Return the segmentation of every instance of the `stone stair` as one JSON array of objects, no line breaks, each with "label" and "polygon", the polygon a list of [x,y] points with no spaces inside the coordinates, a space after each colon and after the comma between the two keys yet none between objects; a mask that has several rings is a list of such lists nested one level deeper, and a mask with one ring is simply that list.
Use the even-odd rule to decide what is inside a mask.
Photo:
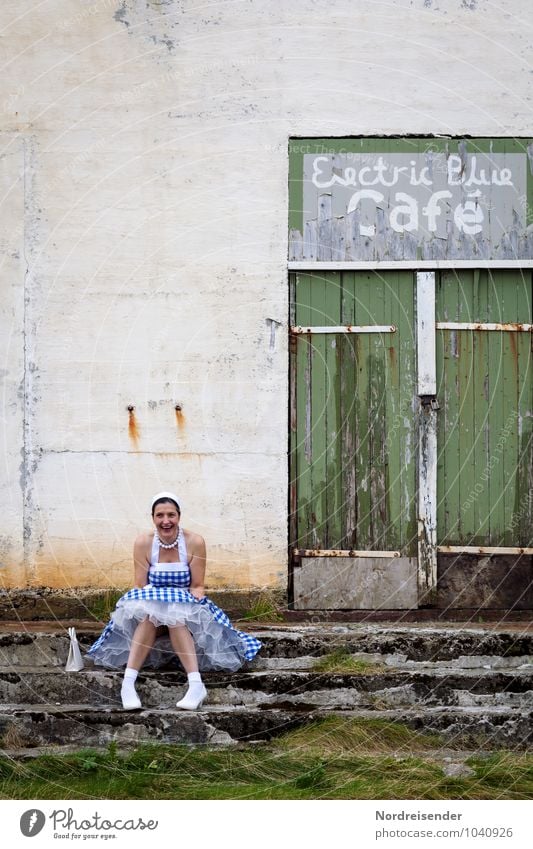
[{"label": "stone stair", "polygon": [[[425,733],[438,732],[449,745],[524,748],[532,742],[533,680],[533,633],[524,626],[491,628],[393,626],[353,624],[345,625],[272,625],[253,630],[264,645],[255,662],[235,673],[206,673],[204,678],[210,696],[200,711],[189,713],[176,710],[175,703],[185,690],[185,675],[177,669],[145,670],[139,677],[138,691],[143,703],[143,711],[123,712],[120,702],[121,673],[93,667],[90,660],[79,674],[63,672],[69,645],[67,626],[43,625],[34,630],[19,623],[11,628],[4,626],[0,635],[0,733],[4,750],[12,751],[51,746],[103,747],[114,741],[122,745],[149,742],[227,745],[265,740],[331,714],[353,718],[396,721]],[[317,660],[338,651],[356,657],[361,664],[357,673],[318,671]],[[78,625],[78,637],[83,651],[97,635],[93,625]]]}]

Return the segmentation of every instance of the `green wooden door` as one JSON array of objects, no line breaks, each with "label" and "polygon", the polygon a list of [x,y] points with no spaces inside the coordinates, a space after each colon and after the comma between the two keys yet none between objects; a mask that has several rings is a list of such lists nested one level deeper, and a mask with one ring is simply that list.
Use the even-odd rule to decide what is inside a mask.
[{"label": "green wooden door", "polygon": [[[532,546],[533,519],[533,335],[528,327],[533,321],[531,271],[509,270],[442,271],[438,276],[436,293],[438,417],[437,516],[437,537],[439,546]],[[487,325],[511,325],[510,329],[472,329],[467,326],[476,323]],[[454,328],[443,326],[451,324],[460,325]]]},{"label": "green wooden door", "polygon": [[[326,607],[396,608],[416,606],[416,562],[417,540],[416,511],[416,383],[414,323],[414,274],[410,271],[387,272],[343,271],[294,274],[291,281],[292,309],[291,324],[300,330],[292,335],[291,372],[291,545],[299,553],[293,564],[295,606]],[[340,328],[356,328],[356,332],[340,332]],[[338,332],[326,332],[334,326]]]}]

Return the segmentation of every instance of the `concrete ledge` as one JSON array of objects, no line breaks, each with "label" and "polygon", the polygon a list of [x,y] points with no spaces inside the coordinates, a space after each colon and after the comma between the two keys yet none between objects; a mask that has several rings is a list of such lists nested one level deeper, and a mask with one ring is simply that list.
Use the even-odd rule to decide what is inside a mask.
[{"label": "concrete ledge", "polygon": [[312,610],[307,611],[290,609],[281,611],[285,623],[302,623],[325,624],[329,622],[401,624],[419,623],[438,624],[448,622],[476,626],[489,623],[505,625],[509,623],[533,623],[533,609],[500,608],[496,609],[477,607],[443,610],[430,607],[404,610]]},{"label": "concrete ledge", "polygon": [[[79,620],[100,622],[107,621],[116,601],[130,587],[114,590],[94,590],[85,588],[63,589],[54,589],[44,587],[31,589],[12,589],[0,591],[0,621]],[[208,591],[208,596],[232,618],[245,617],[256,609],[260,614],[258,618],[268,620],[269,609],[274,616],[278,607],[282,609],[287,607],[287,598],[285,592],[278,590],[258,590],[218,590]]]},{"label": "concrete ledge", "polygon": [[[282,590],[257,590],[221,590],[209,592],[209,597],[229,615],[232,620],[243,620],[252,614],[251,622],[258,624],[279,620],[285,623],[310,623],[318,625],[336,622],[372,623],[425,623],[452,622],[474,625],[490,623],[533,623],[533,609],[519,609],[513,606],[494,608],[473,607],[458,609],[419,608],[415,609],[349,610],[300,610],[288,609],[287,594]],[[78,621],[100,623],[106,622],[114,608],[116,599],[126,590],[54,589],[44,587],[31,589],[12,589],[0,591],[0,622],[23,622],[54,621],[74,623]]]}]

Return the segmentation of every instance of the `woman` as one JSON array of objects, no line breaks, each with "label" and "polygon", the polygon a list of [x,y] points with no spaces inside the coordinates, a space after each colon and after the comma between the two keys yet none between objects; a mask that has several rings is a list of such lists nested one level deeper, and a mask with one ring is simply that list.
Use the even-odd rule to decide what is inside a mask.
[{"label": "woman", "polygon": [[226,614],[204,595],[206,549],[203,537],[180,527],[181,512],[177,497],[171,492],[161,492],[152,499],[152,515],[155,531],[138,535],[134,545],[134,588],[119,599],[114,615],[88,653],[97,664],[115,668],[126,665],[121,694],[124,709],[131,710],[143,707],[134,687],[138,672],[145,661],[154,666],[167,662],[168,656],[160,640],[154,645],[165,625],[168,630],[171,653],[177,655],[188,676],[188,691],[176,706],[181,709],[194,710],[200,707],[207,695],[199,669],[238,669],[246,659],[251,661],[262,645],[258,640],[233,628]]}]

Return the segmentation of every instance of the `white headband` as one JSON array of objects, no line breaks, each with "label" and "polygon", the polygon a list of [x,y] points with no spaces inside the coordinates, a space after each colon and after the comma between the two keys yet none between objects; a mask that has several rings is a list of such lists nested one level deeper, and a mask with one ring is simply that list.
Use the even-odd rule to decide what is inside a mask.
[{"label": "white headband", "polygon": [[177,504],[181,513],[180,503],[177,497],[174,493],[165,491],[159,493],[153,497],[151,505],[151,509],[153,510],[155,503],[160,500],[171,500]]}]

